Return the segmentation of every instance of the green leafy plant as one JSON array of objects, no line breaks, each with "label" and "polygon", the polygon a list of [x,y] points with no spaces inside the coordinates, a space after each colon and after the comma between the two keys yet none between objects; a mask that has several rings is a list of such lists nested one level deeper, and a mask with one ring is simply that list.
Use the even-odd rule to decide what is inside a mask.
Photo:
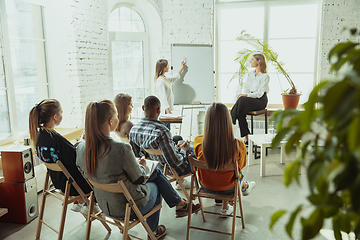
[{"label": "green leafy plant", "polygon": [[240,66],[236,73],[235,73],[230,81],[236,78],[239,79],[240,84],[242,84],[242,80],[244,76],[248,73],[248,64],[254,54],[258,53],[262,53],[265,57],[268,63],[273,64],[278,72],[279,73],[285,76],[286,79],[290,85],[291,88],[284,91],[284,93],[291,94],[297,94],[297,90],[293,82],[290,77],[289,73],[284,69],[284,63],[278,60],[278,54],[267,44],[263,42],[259,39],[245,32],[245,30],[241,32],[241,35],[236,39],[239,41],[243,41],[252,46],[252,49],[243,49],[238,52],[236,57],[234,61],[238,62]]},{"label": "green leafy plant", "polygon": [[[296,218],[301,218],[302,239],[310,239],[316,236],[322,227],[325,219],[331,219],[334,236],[337,240],[342,239],[341,231],[349,234],[351,232],[355,233],[356,239],[360,239],[360,97],[360,44],[358,40],[341,42],[334,46],[328,54],[331,70],[335,75],[338,81],[323,81],[312,90],[308,100],[304,105],[304,111],[298,111],[294,109],[279,111],[274,114],[278,133],[273,140],[272,147],[277,147],[282,139],[287,138],[286,150],[288,154],[295,144],[301,148],[301,156],[285,169],[284,180],[286,187],[294,180],[299,183],[298,174],[301,166],[306,167],[308,186],[310,193],[307,197],[308,204],[298,206],[291,214],[285,230],[292,239],[292,228]],[[289,213],[283,209],[274,213],[271,218],[271,229],[278,219]],[[299,214],[306,208],[313,211],[309,217],[300,217]],[[359,33],[358,29],[351,29],[352,38],[358,38]]]}]

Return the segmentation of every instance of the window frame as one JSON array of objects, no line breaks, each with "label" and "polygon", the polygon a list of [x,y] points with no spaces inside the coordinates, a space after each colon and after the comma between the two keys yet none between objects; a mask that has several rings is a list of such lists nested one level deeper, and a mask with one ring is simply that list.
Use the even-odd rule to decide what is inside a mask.
[{"label": "window frame", "polygon": [[[318,4],[317,25],[315,40],[314,63],[314,68],[312,85],[313,87],[320,82],[319,75],[320,77],[320,70],[318,69],[320,58],[320,54],[319,50],[321,45],[320,36],[322,9],[321,0],[236,0],[229,2],[221,2],[220,0],[216,0],[215,5],[215,30],[214,28],[215,36],[215,45],[216,49],[215,53],[216,79],[216,84],[218,87],[220,83],[220,73],[221,75],[219,64],[220,58],[219,60],[221,50],[220,31],[219,29],[221,16],[220,12],[224,9],[238,8],[243,6],[250,7],[264,7],[264,21],[263,38],[265,43],[269,43],[269,29],[270,8],[276,6],[283,6],[314,4]],[[282,108],[284,104],[268,104],[268,107],[273,108]],[[220,90],[217,86],[216,99],[218,102],[220,99]],[[295,39],[301,39],[299,38],[292,38]],[[300,107],[303,104],[299,104]]]},{"label": "window frame", "polygon": [[[20,142],[24,139],[19,139],[29,135],[28,131],[20,131],[17,118],[16,102],[13,69],[12,62],[12,58],[10,48],[10,37],[8,28],[7,15],[5,0],[0,0],[0,40],[3,47],[2,57],[3,57],[5,84],[6,95],[8,111],[9,125],[9,137],[0,139],[0,145],[6,144],[11,142],[18,141]],[[39,94],[44,96],[49,97],[49,92],[50,84],[48,72],[47,54],[46,37],[44,18],[44,10],[45,2],[41,0],[21,0],[24,2],[31,4],[36,5],[40,7],[43,36],[44,48],[44,63],[46,84],[30,85],[33,86],[46,86],[46,92],[41,91],[40,92],[41,88],[39,88]],[[39,39],[20,38],[24,39],[40,41]],[[23,86],[28,88],[30,86]],[[21,88],[22,86],[18,87]]]},{"label": "window frame", "polygon": [[[144,65],[143,73],[144,75],[144,98],[146,95],[146,90],[147,92],[150,88],[150,81],[149,77],[147,73],[149,72],[149,49],[148,36],[145,31],[140,33],[134,32],[115,32],[111,31],[110,33],[109,31],[109,54],[109,77],[111,81],[110,85],[113,93],[113,83],[112,62],[112,51],[111,42],[114,41],[142,41],[143,45]],[[133,103],[134,107],[141,107],[143,103]]]},{"label": "window frame", "polygon": [[[141,13],[141,10],[137,8],[133,5],[128,3],[119,3],[114,5],[109,15],[115,10],[121,7],[126,7],[137,13],[142,20],[144,27],[144,32],[133,32],[113,31],[109,31],[109,44],[108,51],[109,75],[111,90],[113,94],[113,83],[112,60],[112,52],[111,41],[143,41],[144,70],[143,68],[144,78],[144,97],[151,94],[150,88],[151,90],[151,78],[148,73],[150,68],[150,55],[149,38],[149,34],[147,31],[148,27],[144,18]],[[134,108],[137,107],[137,108],[142,106],[142,103],[133,103]]]}]

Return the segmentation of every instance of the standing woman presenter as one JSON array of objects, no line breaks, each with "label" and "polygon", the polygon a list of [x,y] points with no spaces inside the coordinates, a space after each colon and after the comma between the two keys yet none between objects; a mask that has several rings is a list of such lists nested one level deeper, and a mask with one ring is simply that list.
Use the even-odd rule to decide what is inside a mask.
[{"label": "standing woman presenter", "polygon": [[[155,76],[156,84],[156,95],[159,99],[161,103],[161,108],[166,110],[165,111],[161,110],[164,113],[171,114],[172,112],[173,107],[174,103],[174,95],[172,89],[172,83],[179,79],[181,74],[184,69],[185,63],[181,61],[181,67],[177,74],[173,77],[171,78],[165,77],[165,73],[169,71],[169,65],[167,60],[165,59],[159,59],[156,64]],[[170,124],[168,123],[166,124],[165,124],[168,128],[170,131]]]},{"label": "standing woman presenter", "polygon": [[249,72],[243,90],[243,94],[240,94],[236,97],[238,98],[236,102],[231,110],[231,115],[233,124],[235,125],[238,119],[239,123],[241,137],[245,137],[244,141],[247,143],[248,141],[248,134],[250,133],[246,119],[246,112],[251,111],[261,110],[266,108],[268,102],[267,93],[269,93],[269,76],[267,73],[267,67],[264,55],[262,54],[254,54],[250,62],[252,67],[256,70]]}]

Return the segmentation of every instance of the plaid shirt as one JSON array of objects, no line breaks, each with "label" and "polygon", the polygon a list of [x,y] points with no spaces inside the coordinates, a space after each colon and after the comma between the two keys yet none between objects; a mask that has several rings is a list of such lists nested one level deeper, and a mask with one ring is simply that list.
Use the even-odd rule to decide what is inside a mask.
[{"label": "plaid shirt", "polygon": [[188,165],[187,157],[187,153],[176,145],[173,140],[170,132],[163,123],[155,119],[145,117],[139,122],[133,126],[129,134],[129,142],[134,152],[135,156],[140,157],[141,155],[141,149],[156,149],[160,148],[164,155],[162,156],[153,155],[149,154],[151,159],[159,161],[162,166],[166,163],[171,167],[180,175],[185,171]]}]

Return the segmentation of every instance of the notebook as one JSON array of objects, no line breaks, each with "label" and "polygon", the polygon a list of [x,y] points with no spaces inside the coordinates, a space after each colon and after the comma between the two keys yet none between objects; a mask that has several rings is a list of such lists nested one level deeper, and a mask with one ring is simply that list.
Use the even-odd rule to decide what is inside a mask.
[{"label": "notebook", "polygon": [[147,181],[153,173],[158,165],[159,163],[158,161],[154,161],[149,159],[145,159],[146,161],[146,172],[145,179],[146,179],[144,183],[148,182]]}]

